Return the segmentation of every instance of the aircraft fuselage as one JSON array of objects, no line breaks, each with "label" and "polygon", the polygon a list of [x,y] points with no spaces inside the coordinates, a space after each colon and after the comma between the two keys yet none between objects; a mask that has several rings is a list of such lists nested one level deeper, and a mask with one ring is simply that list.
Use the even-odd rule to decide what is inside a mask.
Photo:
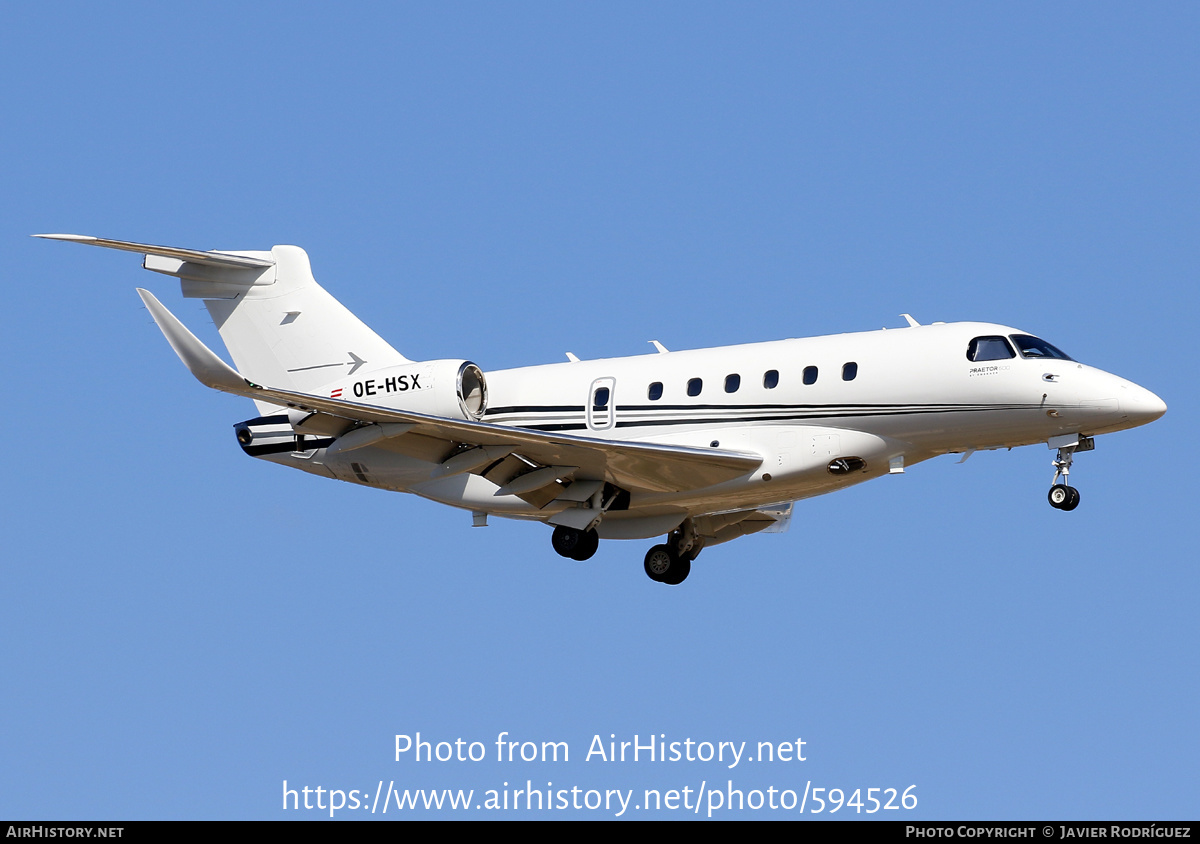
[{"label": "aircraft fuselage", "polygon": [[[1029,336],[1015,328],[985,323],[952,323],[517,368],[487,372],[488,408],[483,421],[499,425],[607,439],[718,448],[761,455],[763,464],[752,473],[702,490],[634,493],[626,512],[609,514],[610,523],[656,507],[700,512],[753,507],[811,497],[899,470],[940,454],[1029,445],[1072,433],[1091,436],[1141,425],[1161,415],[1165,407],[1154,394],[1122,378],[1072,360],[1015,354],[1001,359],[969,360],[968,348],[973,338]],[[496,496],[497,485],[476,474],[429,480],[431,465],[440,462],[440,454],[401,453],[390,444],[357,450],[341,457],[299,452],[270,455],[268,459],[354,481],[412,492],[453,506],[517,517],[543,518],[547,511],[515,496]],[[380,377],[367,372],[329,384],[329,391],[386,407],[403,407],[414,376]],[[828,468],[838,459],[851,461],[840,474]]]}]

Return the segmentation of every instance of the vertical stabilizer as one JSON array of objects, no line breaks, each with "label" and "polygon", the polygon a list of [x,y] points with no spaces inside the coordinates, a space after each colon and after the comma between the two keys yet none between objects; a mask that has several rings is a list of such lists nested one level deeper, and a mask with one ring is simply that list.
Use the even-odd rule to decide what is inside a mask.
[{"label": "vertical stabilizer", "polygon": [[332,381],[363,368],[374,369],[408,361],[326,291],[314,280],[306,251],[296,246],[275,246],[270,253],[275,265],[273,283],[252,285],[231,298],[208,298],[199,289],[190,293],[203,299],[239,372],[256,383],[275,386],[309,394]]}]

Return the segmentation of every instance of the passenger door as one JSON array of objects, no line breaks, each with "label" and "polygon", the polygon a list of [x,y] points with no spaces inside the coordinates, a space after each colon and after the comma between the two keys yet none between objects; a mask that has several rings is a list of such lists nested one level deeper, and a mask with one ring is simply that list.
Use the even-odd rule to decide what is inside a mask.
[{"label": "passenger door", "polygon": [[592,382],[589,392],[586,407],[586,416],[588,428],[594,431],[611,430],[615,425],[615,379],[611,377],[603,377]]}]

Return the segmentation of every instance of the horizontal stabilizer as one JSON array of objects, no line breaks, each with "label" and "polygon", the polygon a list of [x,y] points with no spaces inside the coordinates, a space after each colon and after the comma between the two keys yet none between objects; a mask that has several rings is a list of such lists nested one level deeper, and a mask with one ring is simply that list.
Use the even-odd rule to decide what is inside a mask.
[{"label": "horizontal stabilizer", "polygon": [[174,259],[207,266],[227,268],[248,269],[261,269],[273,266],[274,262],[270,260],[222,253],[136,243],[72,234],[35,234],[34,237],[72,242]]}]

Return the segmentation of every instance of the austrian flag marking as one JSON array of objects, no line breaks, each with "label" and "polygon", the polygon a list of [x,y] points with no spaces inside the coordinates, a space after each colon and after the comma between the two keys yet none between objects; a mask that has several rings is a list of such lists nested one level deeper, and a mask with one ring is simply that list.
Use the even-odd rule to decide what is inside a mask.
[{"label": "austrian flag marking", "polygon": [[338,388],[331,391],[331,398],[340,398],[342,394],[342,388]]}]

